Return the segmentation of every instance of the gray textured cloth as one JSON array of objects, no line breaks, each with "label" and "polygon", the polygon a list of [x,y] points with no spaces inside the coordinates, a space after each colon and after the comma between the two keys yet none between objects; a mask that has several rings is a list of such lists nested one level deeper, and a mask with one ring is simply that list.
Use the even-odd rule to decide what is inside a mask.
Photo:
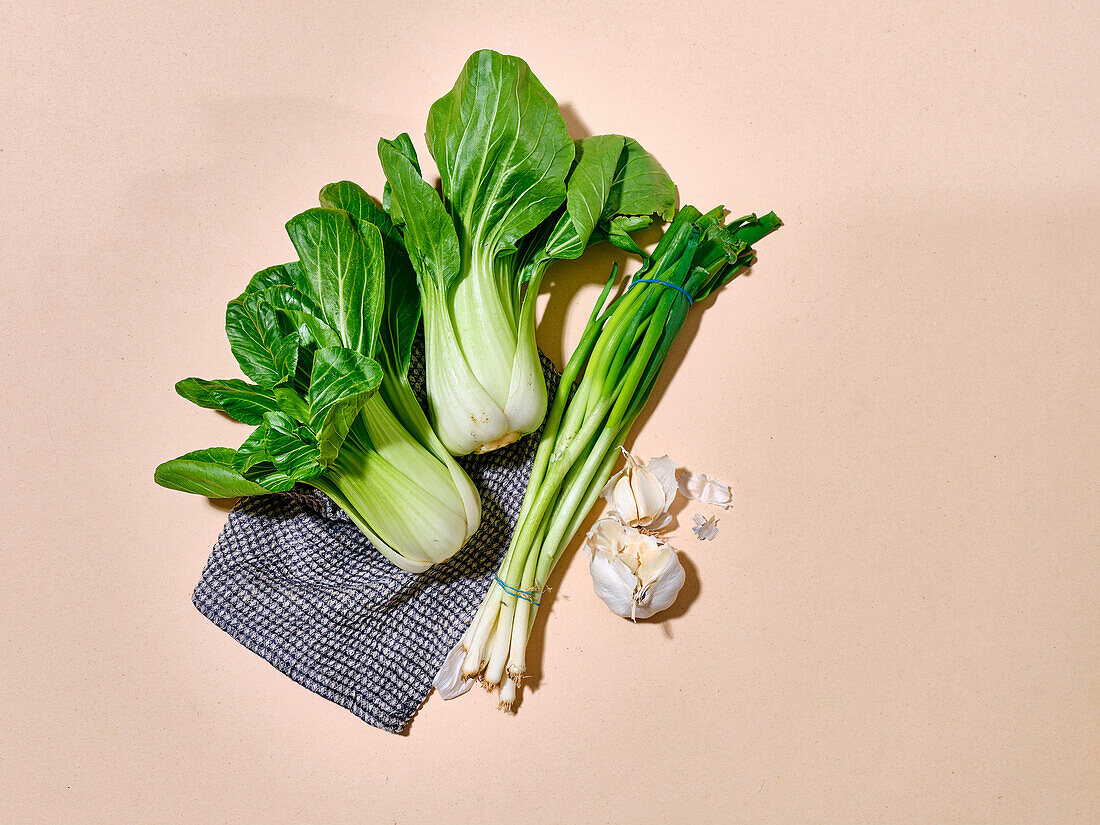
[{"label": "gray textured cloth", "polygon": [[[432,679],[474,615],[507,548],[531,470],[538,434],[488,454],[460,459],[482,495],[481,526],[464,549],[447,562],[416,576],[403,572],[383,557],[326,495],[301,485],[292,492],[247,498],[230,513],[192,597],[195,606],[217,626],[297,682],[378,727],[397,733],[406,727],[430,691]],[[417,346],[409,379],[418,391],[423,381],[422,357]],[[559,378],[550,361],[542,359],[551,399]]]}]

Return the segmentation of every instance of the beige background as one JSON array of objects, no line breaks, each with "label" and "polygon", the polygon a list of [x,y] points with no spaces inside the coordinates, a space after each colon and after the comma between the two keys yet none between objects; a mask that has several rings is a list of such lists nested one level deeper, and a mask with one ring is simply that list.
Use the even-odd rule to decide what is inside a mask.
[{"label": "beige background", "polygon": [[[1090,3],[769,3],[466,3],[444,8],[422,3],[4,3],[0,12],[0,151],[4,517],[0,603],[0,822],[143,823],[425,822],[1090,823],[1100,822],[1100,708],[1096,343],[1100,209],[1098,7]],[[787,225],[759,246],[761,264],[695,313],[635,448],[729,480],[737,497],[713,543],[695,541],[687,508],[675,537],[692,571],[687,601],[666,621],[635,626],[611,616],[594,597],[581,558],[562,566],[536,652],[540,676],[513,719],[478,692],[450,704],[430,698],[404,738],[377,731],[291,682],[199,617],[188,597],[226,513],[203,500],[154,487],[152,466],[187,449],[241,439],[241,429],[174,396],[178,377],[234,375],[220,315],[254,270],[291,254],[281,227],[329,181],[349,176],[379,191],[375,139],[407,129],[420,139],[428,105],[451,85],[467,53],[485,44],[526,57],[578,130],[628,132],[660,157],[689,203],[780,213]],[[539,340],[560,360],[613,255],[558,269]]]}]

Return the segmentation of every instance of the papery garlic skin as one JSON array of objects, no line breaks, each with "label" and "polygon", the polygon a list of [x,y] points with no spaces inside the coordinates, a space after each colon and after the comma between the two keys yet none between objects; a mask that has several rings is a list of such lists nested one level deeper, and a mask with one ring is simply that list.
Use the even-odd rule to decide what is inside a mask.
[{"label": "papery garlic skin", "polygon": [[675,601],[686,580],[686,574],[675,550],[666,547],[667,557],[663,566],[656,570],[651,581],[635,598],[636,607],[632,617],[647,618],[670,607]]},{"label": "papery garlic skin", "polygon": [[631,453],[622,449],[627,466],[610,478],[601,493],[611,508],[611,514],[629,526],[655,530],[664,527],[672,518],[667,512],[675,498],[677,489],[675,474],[675,464],[667,455],[651,459],[647,464],[643,464]]},{"label": "papery garlic skin", "polygon": [[624,563],[605,553],[593,553],[590,562],[590,573],[592,577],[594,591],[613,613],[622,617],[630,617],[636,609],[634,594],[638,584],[637,578]]},{"label": "papery garlic skin", "polygon": [[468,692],[473,685],[475,680],[471,677],[462,678],[462,668],[467,652],[461,642],[453,647],[432,682],[434,688],[444,700],[456,698]]},{"label": "papery garlic skin", "polygon": [[692,530],[700,541],[713,540],[718,534],[717,518],[712,516],[706,517],[701,514],[695,514],[693,518],[694,525]]},{"label": "papery garlic skin", "polygon": [[585,547],[590,557],[590,570],[596,595],[617,615],[633,619],[647,618],[671,606],[683,586],[685,579],[684,569],[675,550],[651,536],[610,517],[597,522],[586,536]]},{"label": "papery garlic skin", "polygon": [[723,482],[709,477],[705,474],[685,472],[678,477],[677,481],[680,493],[686,498],[708,504],[728,509],[732,503],[732,493],[729,486]]}]

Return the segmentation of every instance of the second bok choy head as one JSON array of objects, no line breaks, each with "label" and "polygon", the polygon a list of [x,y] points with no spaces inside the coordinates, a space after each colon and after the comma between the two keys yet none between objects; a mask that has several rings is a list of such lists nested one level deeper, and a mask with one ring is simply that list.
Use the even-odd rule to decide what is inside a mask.
[{"label": "second bok choy head", "polygon": [[226,310],[226,333],[241,370],[253,381],[186,379],[177,384],[177,392],[200,406],[221,410],[236,420],[258,427],[239,449],[213,448],[190,453],[158,466],[155,478],[162,486],[212,497],[234,497],[289,490],[299,481],[324,491],[390,561],[408,572],[419,572],[454,555],[477,529],[481,503],[475,486],[436,437],[406,377],[421,308],[413,274],[399,236],[386,214],[357,185],[344,182],[326,186],[321,193],[322,208],[311,209],[290,220],[286,227],[300,260],[260,271]]},{"label": "second bok choy head", "polygon": [[634,250],[629,233],[649,225],[654,217],[669,219],[675,211],[676,188],[659,164],[633,139],[611,134],[571,141],[557,103],[521,59],[484,49],[471,55],[452,90],[430,107],[425,137],[442,179],[439,193],[422,178],[416,153],[407,133],[379,143],[378,152],[387,179],[386,206],[402,233],[417,277],[423,303],[428,401],[433,425],[442,442],[455,455],[494,450],[538,429],[546,414],[547,394],[534,335],[535,299],[545,270],[553,260],[577,258],[589,244],[605,239]]}]

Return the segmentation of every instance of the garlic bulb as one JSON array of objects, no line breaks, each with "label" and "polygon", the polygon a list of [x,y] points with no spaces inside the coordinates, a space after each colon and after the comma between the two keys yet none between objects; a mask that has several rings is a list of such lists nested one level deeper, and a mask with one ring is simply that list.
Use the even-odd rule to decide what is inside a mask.
[{"label": "garlic bulb", "polygon": [[723,482],[709,477],[705,474],[685,472],[680,475],[678,479],[679,491],[685,498],[724,508],[730,507],[732,503],[732,494],[729,486]]},{"label": "garlic bulb", "polygon": [[642,464],[634,455],[623,449],[626,467],[610,478],[601,493],[611,508],[610,514],[629,526],[655,530],[664,527],[672,519],[667,511],[675,499],[677,488],[675,473],[675,463],[667,455],[652,459],[646,464]]},{"label": "garlic bulb", "polygon": [[590,570],[596,595],[617,615],[634,619],[647,618],[671,606],[685,582],[685,573],[675,550],[651,536],[621,523],[616,518],[605,518],[598,521],[587,534],[584,546],[590,557]]}]

